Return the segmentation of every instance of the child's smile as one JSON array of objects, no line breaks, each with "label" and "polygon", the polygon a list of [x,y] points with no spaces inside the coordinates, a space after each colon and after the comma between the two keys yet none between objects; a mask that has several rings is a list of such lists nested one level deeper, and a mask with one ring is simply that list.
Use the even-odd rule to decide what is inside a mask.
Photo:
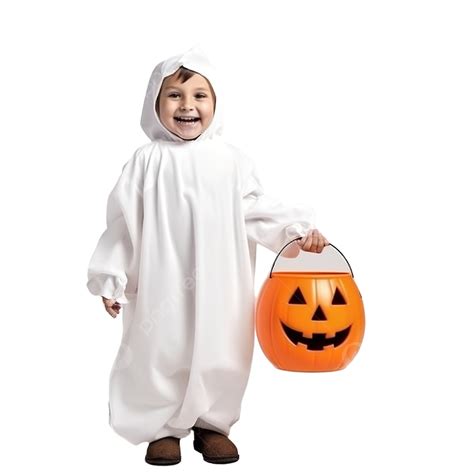
[{"label": "child's smile", "polygon": [[179,115],[175,117],[174,117],[179,127],[183,130],[195,130],[197,124],[200,120],[200,118],[196,116]]},{"label": "child's smile", "polygon": [[183,83],[177,79],[178,71],[172,75],[167,77],[163,82],[157,101],[156,106],[157,113],[161,122],[169,131],[185,140],[193,140],[203,133],[210,124],[213,118],[215,101],[214,101],[213,92],[209,83],[205,77],[196,73],[185,82]]}]

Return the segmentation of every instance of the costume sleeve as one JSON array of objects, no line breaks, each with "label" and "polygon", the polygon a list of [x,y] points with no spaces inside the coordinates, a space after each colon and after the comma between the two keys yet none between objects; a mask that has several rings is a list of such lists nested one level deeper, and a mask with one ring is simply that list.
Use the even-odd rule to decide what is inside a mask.
[{"label": "costume sleeve", "polygon": [[244,173],[243,198],[246,229],[248,238],[260,244],[276,253],[280,251],[283,246],[291,240],[299,236],[304,236],[310,229],[315,228],[315,211],[310,207],[285,205],[277,199],[265,194],[254,163],[250,158],[246,157],[247,169]]},{"label": "costume sleeve", "polygon": [[138,149],[132,158],[123,166],[121,175],[108,197],[106,215],[106,229],[101,236],[89,262],[87,287],[92,294],[115,299],[120,303],[126,304],[130,302],[125,294],[135,294],[137,290],[139,262],[141,244],[143,217],[143,173]]}]

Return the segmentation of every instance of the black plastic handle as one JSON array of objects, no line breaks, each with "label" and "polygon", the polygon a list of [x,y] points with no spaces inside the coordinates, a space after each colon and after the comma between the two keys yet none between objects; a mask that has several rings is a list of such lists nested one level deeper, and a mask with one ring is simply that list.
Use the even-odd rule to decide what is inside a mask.
[{"label": "black plastic handle", "polygon": [[[304,237],[299,237],[292,240],[285,245],[283,247],[278,253],[275,259],[271,268],[269,278],[273,277],[272,276],[272,272],[276,262],[282,251],[289,245],[297,240],[299,240],[303,238]],[[330,243],[327,245],[329,245],[335,248],[342,256],[346,262],[350,269],[352,278],[354,278],[354,273],[353,275],[352,269],[348,261],[344,255],[337,247]],[[300,247],[300,251],[305,251],[301,249]]]}]

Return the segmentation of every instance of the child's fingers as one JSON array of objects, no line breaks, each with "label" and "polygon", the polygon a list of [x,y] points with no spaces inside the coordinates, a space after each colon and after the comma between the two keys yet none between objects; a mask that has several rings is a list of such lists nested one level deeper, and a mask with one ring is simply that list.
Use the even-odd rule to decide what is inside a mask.
[{"label": "child's fingers", "polygon": [[310,250],[312,243],[312,231],[310,230],[301,238],[303,239],[298,240],[298,242],[300,246],[303,250],[308,251]]},{"label": "child's fingers", "polygon": [[315,230],[313,232],[313,242],[312,246],[311,251],[319,253],[321,253],[324,247],[324,243],[322,234],[319,233],[319,231]]},{"label": "child's fingers", "polygon": [[104,297],[102,297],[104,305],[106,310],[111,316],[115,318],[118,314],[120,309],[120,303],[116,302],[116,300],[112,299],[108,299]]},{"label": "child's fingers", "polygon": [[112,308],[107,308],[106,306],[105,310],[106,308],[107,313],[111,316],[115,318],[117,314],[115,312]]},{"label": "child's fingers", "polygon": [[308,249],[309,252],[317,252],[319,249],[319,242],[317,237],[313,236],[311,243],[311,245]]},{"label": "child's fingers", "polygon": [[324,237],[320,234],[319,234],[316,251],[317,253],[321,253],[324,248],[325,244],[324,241]]},{"label": "child's fingers", "polygon": [[302,247],[303,247],[304,244],[306,239],[307,235],[306,235],[302,237],[296,241],[299,246]]},{"label": "child's fingers", "polygon": [[324,237],[317,229],[313,229],[312,232],[312,242],[310,247],[309,250],[311,252],[321,253],[324,248],[326,239]]},{"label": "child's fingers", "polygon": [[304,244],[302,248],[306,251],[311,251],[311,248],[313,244],[313,234],[311,229],[306,235]]},{"label": "child's fingers", "polygon": [[310,252],[314,252],[321,253],[325,246],[329,245],[329,241],[316,229],[310,229],[304,237],[297,241],[301,248],[306,251]]},{"label": "child's fingers", "polygon": [[311,234],[307,233],[302,239],[298,241],[299,244],[303,250],[306,250],[306,247],[305,247],[307,244],[309,235]]}]

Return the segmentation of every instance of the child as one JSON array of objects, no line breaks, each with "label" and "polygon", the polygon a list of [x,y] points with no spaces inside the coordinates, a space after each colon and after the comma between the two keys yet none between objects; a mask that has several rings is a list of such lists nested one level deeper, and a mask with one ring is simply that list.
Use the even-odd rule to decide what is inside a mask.
[{"label": "child", "polygon": [[222,139],[222,98],[216,73],[198,46],[162,62],[152,72],[143,107],[141,126],[151,141],[138,148],[126,164],[107,201],[107,228],[100,238],[89,264],[87,287],[93,295],[101,295],[107,311],[114,318],[123,306],[123,334],[120,348],[110,374],[109,423],[116,432],[133,444],[149,442],[145,460],[151,464],[175,464],[181,461],[179,440],[194,431],[194,447],[207,462],[224,463],[237,461],[239,456],[236,446],[228,437],[232,425],[239,419],[241,403],[249,376],[254,342],[254,274],[257,242],[277,253],[291,238],[304,237],[298,242],[303,250],[319,253],[329,243],[313,226],[313,209],[288,207],[264,194],[252,159]]}]

